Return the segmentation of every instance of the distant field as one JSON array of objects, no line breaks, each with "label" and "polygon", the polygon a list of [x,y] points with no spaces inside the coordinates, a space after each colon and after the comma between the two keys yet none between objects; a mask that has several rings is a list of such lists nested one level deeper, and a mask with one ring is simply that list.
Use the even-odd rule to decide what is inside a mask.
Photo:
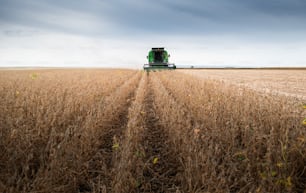
[{"label": "distant field", "polygon": [[182,72],[189,74],[206,79],[222,80],[226,83],[230,84],[234,84],[238,85],[243,86],[257,90],[276,94],[280,94],[306,99],[306,69],[296,70],[234,70],[230,69],[226,70],[217,70],[182,70]]},{"label": "distant field", "polygon": [[304,193],[306,189],[306,122],[303,126],[303,120],[306,116],[306,88],[305,70],[184,70],[147,72],[134,70],[88,69],[39,69],[19,70],[0,70],[0,192],[14,193],[19,192],[111,192],[119,193],[134,192],[222,192],[226,193],[251,192],[288,192]]}]

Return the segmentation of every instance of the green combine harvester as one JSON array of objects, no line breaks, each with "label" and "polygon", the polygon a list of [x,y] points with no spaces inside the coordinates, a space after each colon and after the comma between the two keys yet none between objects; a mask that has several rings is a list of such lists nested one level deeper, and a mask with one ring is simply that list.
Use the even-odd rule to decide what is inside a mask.
[{"label": "green combine harvester", "polygon": [[143,68],[145,69],[143,70],[160,69],[176,69],[176,68],[175,64],[171,64],[169,63],[169,59],[170,55],[168,55],[168,52],[163,48],[152,48],[152,49],[149,53],[147,57],[148,61],[148,64],[144,64]]}]

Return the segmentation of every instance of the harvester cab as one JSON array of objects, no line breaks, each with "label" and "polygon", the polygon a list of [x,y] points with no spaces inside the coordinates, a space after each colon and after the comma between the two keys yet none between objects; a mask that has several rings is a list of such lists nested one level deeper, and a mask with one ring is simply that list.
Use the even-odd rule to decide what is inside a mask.
[{"label": "harvester cab", "polygon": [[169,59],[170,55],[168,55],[168,52],[163,48],[152,48],[149,52],[148,57],[147,55],[148,63],[149,64],[144,64],[143,68],[145,69],[143,70],[158,69],[176,69],[176,68],[175,64],[171,64],[169,63]]}]

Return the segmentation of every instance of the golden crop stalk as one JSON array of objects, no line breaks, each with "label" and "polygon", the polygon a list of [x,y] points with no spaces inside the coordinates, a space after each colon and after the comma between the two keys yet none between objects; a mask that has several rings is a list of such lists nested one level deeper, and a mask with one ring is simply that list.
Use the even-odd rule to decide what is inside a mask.
[{"label": "golden crop stalk", "polygon": [[38,78],[38,74],[36,73],[31,73],[30,76],[31,79],[34,80]]}]

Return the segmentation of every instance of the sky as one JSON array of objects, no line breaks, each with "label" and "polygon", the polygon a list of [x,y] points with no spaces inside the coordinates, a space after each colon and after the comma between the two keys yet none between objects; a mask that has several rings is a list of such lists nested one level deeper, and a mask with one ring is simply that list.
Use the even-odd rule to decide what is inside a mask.
[{"label": "sky", "polygon": [[306,67],[306,0],[169,0],[64,0],[0,0],[0,67],[24,67],[28,66],[53,67],[90,67],[141,68],[147,61],[146,57],[151,47],[165,47],[170,55],[170,61],[178,66],[237,67]]}]

